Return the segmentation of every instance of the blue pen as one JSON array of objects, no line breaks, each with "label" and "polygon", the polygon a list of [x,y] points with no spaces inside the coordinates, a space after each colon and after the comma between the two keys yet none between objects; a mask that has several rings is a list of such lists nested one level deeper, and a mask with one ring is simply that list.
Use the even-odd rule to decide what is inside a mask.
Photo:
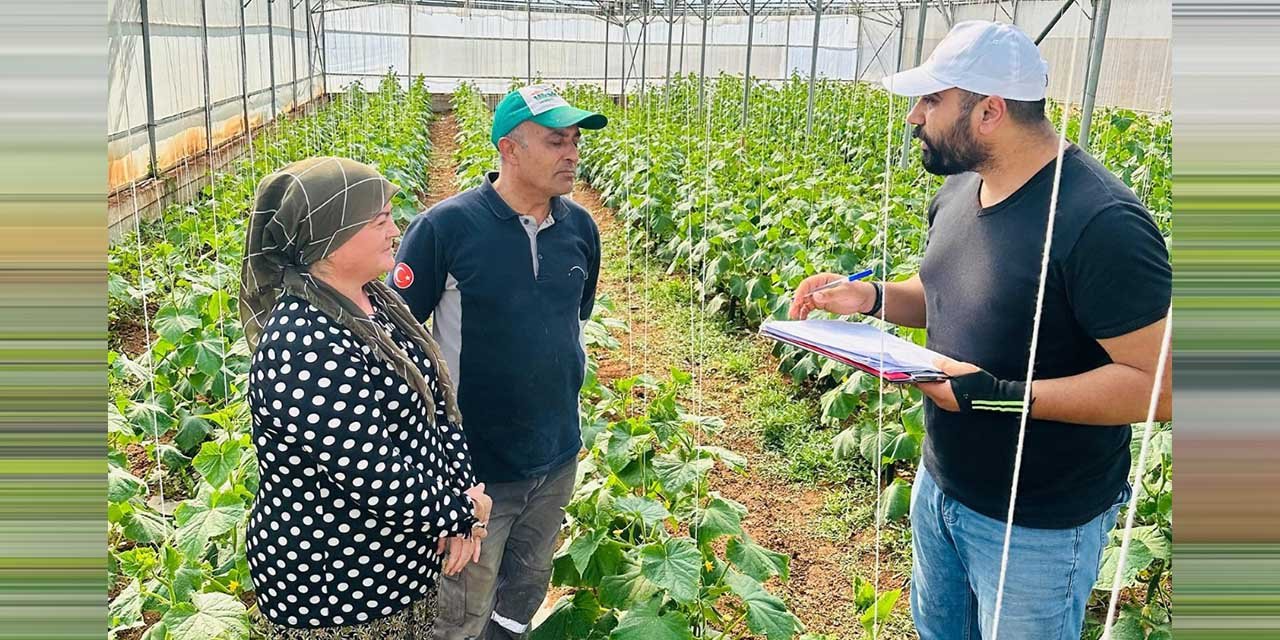
[{"label": "blue pen", "polygon": [[847,278],[842,280],[835,280],[809,292],[806,297],[811,296],[815,293],[838,286],[846,282],[850,282],[862,279],[873,274],[873,269],[866,269],[866,270],[847,276]]}]

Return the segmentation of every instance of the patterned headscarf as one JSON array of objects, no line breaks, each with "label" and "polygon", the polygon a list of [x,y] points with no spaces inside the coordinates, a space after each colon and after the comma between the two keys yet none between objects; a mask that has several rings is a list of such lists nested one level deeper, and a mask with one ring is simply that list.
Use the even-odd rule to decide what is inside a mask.
[{"label": "patterned headscarf", "polygon": [[[349,329],[418,392],[429,408],[434,406],[433,394],[418,368],[382,326],[370,319],[357,304],[308,272],[311,266],[333,253],[377,215],[398,189],[370,166],[345,158],[319,157],[297,161],[264,178],[258,186],[247,234],[242,270],[239,306],[246,339],[250,349],[256,349],[265,323],[279,297],[287,294],[302,298]],[[425,353],[438,374],[438,384],[445,396],[447,418],[460,422],[453,387],[436,343],[393,291],[377,278],[364,285],[364,291]],[[435,426],[435,410],[428,410],[428,421]]]}]

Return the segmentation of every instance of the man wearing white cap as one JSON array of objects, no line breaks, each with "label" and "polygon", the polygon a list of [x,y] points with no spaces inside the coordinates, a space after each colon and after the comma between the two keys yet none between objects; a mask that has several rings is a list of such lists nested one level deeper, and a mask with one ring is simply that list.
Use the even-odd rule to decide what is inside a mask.
[{"label": "man wearing white cap", "polygon": [[[1155,223],[1131,190],[1077,145],[1064,148],[1043,305],[1037,309],[1038,286],[1059,151],[1059,136],[1045,116],[1047,65],[1030,39],[1015,27],[983,20],[957,23],[924,64],[882,80],[890,92],[920,98],[907,117],[921,146],[925,170],[948,177],[928,207],[929,237],[919,274],[901,282],[852,282],[808,296],[812,290],[843,276],[821,273],[802,281],[789,312],[803,318],[814,309],[881,316],[898,325],[927,328],[927,347],[950,357],[938,364],[951,380],[923,384],[927,436],[912,495],[913,571],[910,589],[913,617],[922,640],[992,637],[997,624],[995,611],[1024,392],[1030,382],[1031,398],[998,625],[1000,638],[1079,639],[1086,606],[1120,508],[1129,497],[1130,423],[1145,420],[1171,296],[1171,273],[1166,246]],[[1171,376],[1166,371],[1156,418],[1168,420],[1171,412]],[[1032,332],[1038,314],[1040,332],[1032,380],[1025,380]]]}]

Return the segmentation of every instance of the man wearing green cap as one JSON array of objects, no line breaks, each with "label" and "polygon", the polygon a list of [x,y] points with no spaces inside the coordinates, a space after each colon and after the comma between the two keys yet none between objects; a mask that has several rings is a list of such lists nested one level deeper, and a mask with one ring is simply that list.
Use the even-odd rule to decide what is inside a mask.
[{"label": "man wearing green cap", "polygon": [[557,534],[574,487],[577,455],[581,448],[578,403],[586,363],[581,331],[592,312],[600,261],[599,231],[587,211],[566,197],[575,181],[580,130],[603,128],[605,116],[571,107],[551,86],[535,85],[512,92],[496,108],[491,140],[500,153],[501,172],[490,172],[480,186],[449,198],[416,218],[406,232],[388,282],[402,296],[419,322],[432,317],[432,330],[457,385],[458,405],[477,480],[484,483],[494,502],[479,559],[457,575],[441,577],[437,639],[522,638],[547,592]]}]

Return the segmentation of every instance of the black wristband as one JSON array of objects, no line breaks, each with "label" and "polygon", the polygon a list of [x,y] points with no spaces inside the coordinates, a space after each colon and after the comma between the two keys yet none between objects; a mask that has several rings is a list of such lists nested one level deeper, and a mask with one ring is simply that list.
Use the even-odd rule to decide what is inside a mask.
[{"label": "black wristband", "polygon": [[961,412],[988,411],[1019,413],[1023,412],[1023,400],[1027,386],[1025,382],[1002,380],[996,378],[984,370],[950,378],[951,387]]},{"label": "black wristband", "polygon": [[875,292],[873,307],[863,314],[864,315],[874,316],[881,311],[883,300],[883,284],[876,282],[870,282]]}]

